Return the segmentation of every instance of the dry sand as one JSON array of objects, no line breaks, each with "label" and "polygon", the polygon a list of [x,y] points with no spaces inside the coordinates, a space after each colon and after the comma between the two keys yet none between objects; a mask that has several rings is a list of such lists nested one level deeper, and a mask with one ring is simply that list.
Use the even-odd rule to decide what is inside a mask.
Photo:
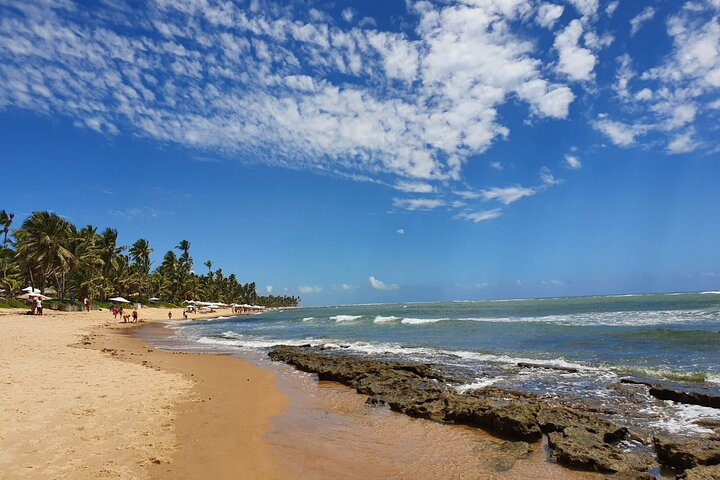
[{"label": "dry sand", "polygon": [[[0,310],[0,479],[39,478],[116,478],[131,479],[154,478],[283,478],[263,436],[270,428],[270,418],[282,412],[287,400],[276,386],[273,374],[240,360],[215,356],[165,352],[149,349],[141,342],[122,333],[134,324],[118,324],[107,310],[77,313],[46,312],[45,316],[25,316],[14,310]],[[167,319],[167,309],[142,309],[139,317],[149,322]],[[173,310],[174,319],[182,318],[182,310]]]}]

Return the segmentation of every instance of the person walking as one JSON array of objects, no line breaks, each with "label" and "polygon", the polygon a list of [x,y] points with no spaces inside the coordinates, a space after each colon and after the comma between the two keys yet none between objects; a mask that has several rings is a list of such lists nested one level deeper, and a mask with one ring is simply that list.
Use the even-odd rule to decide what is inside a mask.
[{"label": "person walking", "polygon": [[39,296],[36,300],[35,305],[36,314],[39,315],[43,315],[43,308],[42,301],[40,297]]},{"label": "person walking", "polygon": [[171,320],[172,320],[172,311],[168,311],[168,319]]}]

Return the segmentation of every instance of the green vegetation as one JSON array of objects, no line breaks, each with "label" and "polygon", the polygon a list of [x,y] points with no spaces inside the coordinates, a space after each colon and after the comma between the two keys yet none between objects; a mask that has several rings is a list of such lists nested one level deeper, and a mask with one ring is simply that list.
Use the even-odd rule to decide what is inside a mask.
[{"label": "green vegetation", "polygon": [[[233,273],[225,277],[222,269],[212,270],[213,263],[209,260],[204,263],[208,271],[200,275],[194,272],[189,240],[181,240],[175,248],[166,252],[160,265],[152,272],[150,258],[153,251],[146,239],[139,239],[128,248],[117,244],[118,232],[110,227],[99,233],[96,227],[88,225],[80,229],[55,213],[47,212],[34,212],[18,228],[11,230],[14,218],[13,214],[0,209],[0,233],[2,237],[2,247],[0,251],[0,287],[0,295],[17,294],[23,286],[32,285],[44,292],[52,286],[62,304],[74,304],[72,298],[88,297],[94,299],[94,304],[100,306],[103,299],[119,296],[144,303],[156,296],[163,306],[180,305],[184,300],[197,299],[216,302],[257,304],[272,307],[296,306],[301,299],[293,296],[257,296],[255,282],[241,284]],[[3,300],[2,306],[11,302],[21,303],[13,299]]]}]

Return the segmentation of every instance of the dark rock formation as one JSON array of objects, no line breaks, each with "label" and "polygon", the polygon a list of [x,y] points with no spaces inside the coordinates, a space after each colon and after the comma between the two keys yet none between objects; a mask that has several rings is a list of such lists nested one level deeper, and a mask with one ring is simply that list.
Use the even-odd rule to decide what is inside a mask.
[{"label": "dark rock formation", "polygon": [[720,408],[720,393],[717,389],[713,389],[699,386],[695,387],[658,382],[653,382],[649,379],[631,378],[621,378],[621,383],[627,384],[644,385],[648,387],[650,395],[661,400],[671,400],[680,403],[696,405],[714,408]]},{"label": "dark rock formation", "polygon": [[628,430],[590,413],[552,404],[534,395],[490,387],[461,393],[448,386],[452,378],[432,365],[363,359],[333,351],[285,346],[277,346],[269,354],[271,359],[288,363],[303,371],[316,373],[319,379],[336,381],[355,388],[357,392],[368,395],[367,403],[375,405],[383,404],[395,411],[416,417],[427,418],[432,420],[478,427],[507,440],[520,441],[507,443],[508,452],[497,464],[499,470],[511,468],[515,461],[527,452],[527,442],[535,442],[547,433],[552,459],[568,467],[620,474],[617,478],[641,480],[654,477],[646,473],[654,463],[647,452],[630,454],[618,444],[629,436]]},{"label": "dark rock formation", "polygon": [[653,442],[658,458],[663,465],[680,469],[691,469],[697,466],[701,466],[716,465],[720,464],[720,440],[716,439],[693,439],[676,435],[654,436]]},{"label": "dark rock formation", "polygon": [[694,389],[682,390],[665,386],[652,386],[649,391],[650,395],[662,400],[672,400],[680,403],[696,405],[714,408],[720,408],[720,395],[712,391],[703,389]]},{"label": "dark rock formation", "polygon": [[687,470],[682,474],[677,477],[678,479],[691,480],[716,480],[720,479],[720,465],[715,465],[711,466],[700,466]]}]

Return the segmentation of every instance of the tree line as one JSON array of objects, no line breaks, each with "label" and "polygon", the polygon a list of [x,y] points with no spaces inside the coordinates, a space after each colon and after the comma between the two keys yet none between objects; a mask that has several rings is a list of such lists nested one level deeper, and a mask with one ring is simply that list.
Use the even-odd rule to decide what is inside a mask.
[{"label": "tree line", "polygon": [[271,307],[296,306],[301,298],[293,296],[257,296],[255,283],[240,283],[234,274],[225,275],[220,267],[213,271],[213,263],[208,259],[203,265],[208,269],[199,274],[193,268],[194,261],[190,254],[190,241],[183,240],[166,252],[160,265],[152,270],[150,257],[153,252],[147,239],[139,239],[128,247],[118,244],[118,231],[109,227],[101,232],[91,224],[80,228],[55,213],[44,211],[33,212],[17,229],[10,229],[15,221],[14,214],[0,209],[0,224],[2,235],[2,249],[0,253],[0,289],[15,293],[28,284],[44,292],[49,287],[53,287],[62,300],[71,296],[105,299],[120,295],[144,302],[155,296],[165,302],[178,304],[185,300],[198,299],[215,302],[256,304]]}]

